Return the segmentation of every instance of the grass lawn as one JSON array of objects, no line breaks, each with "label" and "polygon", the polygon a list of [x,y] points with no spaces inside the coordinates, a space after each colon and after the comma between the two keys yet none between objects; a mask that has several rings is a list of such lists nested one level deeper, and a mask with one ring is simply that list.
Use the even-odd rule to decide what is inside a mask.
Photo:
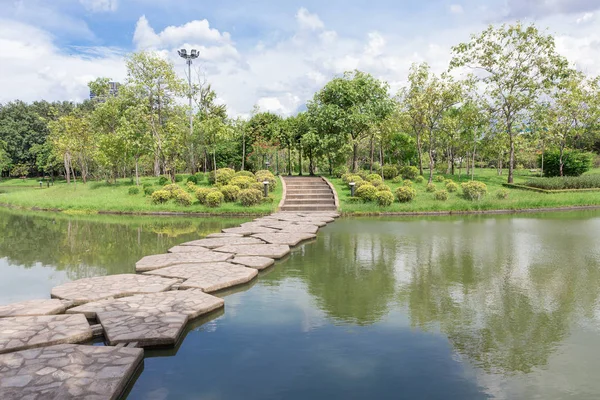
[{"label": "grass lawn", "polygon": [[[487,185],[488,193],[486,197],[479,201],[473,201],[467,200],[462,197],[461,189],[454,193],[449,193],[448,201],[438,201],[433,198],[433,193],[426,192],[427,179],[421,184],[414,183],[413,188],[417,190],[417,197],[412,202],[404,203],[394,202],[390,207],[381,207],[374,203],[359,203],[349,202],[350,194],[349,187],[340,179],[334,178],[330,179],[338,194],[340,202],[340,210],[344,213],[352,213],[359,214],[364,213],[401,212],[441,212],[464,211],[503,210],[514,210],[579,206],[600,206],[600,192],[573,192],[549,194],[517,189],[511,189],[501,186],[507,179],[506,175],[498,176],[495,169],[476,169],[475,180],[483,182]],[[524,170],[517,170],[515,174],[515,183],[522,183],[536,175]],[[458,183],[467,182],[471,178],[464,175],[459,180],[458,175],[444,175],[445,178],[452,179]],[[509,194],[508,199],[497,199],[496,192],[501,189],[508,190]],[[387,185],[391,187],[393,193],[401,185],[386,181]],[[438,190],[445,189],[445,183],[434,182]],[[600,174],[600,168],[588,172],[588,174]]]},{"label": "grass lawn", "polygon": [[[68,212],[79,212],[92,213],[100,211],[135,213],[170,212],[177,212],[223,214],[267,214],[276,210],[282,195],[282,184],[278,184],[276,190],[270,194],[272,202],[250,207],[245,207],[236,203],[223,203],[219,208],[209,208],[201,204],[196,200],[189,208],[177,204],[172,200],[165,204],[152,204],[150,197],[144,195],[144,189],[140,184],[140,194],[129,196],[128,191],[130,187],[134,186],[129,179],[118,180],[116,184],[108,184],[104,182],[89,182],[85,185],[79,181],[75,185],[69,185],[64,181],[56,181],[54,186],[47,188],[45,182],[42,188],[39,187],[39,179],[13,179],[0,181],[0,204],[7,204],[28,209],[50,209]],[[147,183],[153,185],[154,190],[159,190],[158,178],[154,177],[141,178],[141,184]],[[185,177],[183,181],[177,184],[185,189]],[[204,181],[197,186],[209,186],[208,182]]]}]

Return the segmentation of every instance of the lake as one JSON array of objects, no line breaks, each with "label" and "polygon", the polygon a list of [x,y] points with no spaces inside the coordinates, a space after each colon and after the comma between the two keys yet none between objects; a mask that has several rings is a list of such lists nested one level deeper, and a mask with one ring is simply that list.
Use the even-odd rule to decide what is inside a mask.
[{"label": "lake", "polygon": [[[434,399],[600,399],[600,383],[596,376],[600,366],[600,211],[504,216],[413,218],[342,218],[320,230],[317,240],[303,244],[252,283],[224,293],[225,310],[193,322],[181,344],[175,349],[146,351],[145,367],[128,394],[130,399],[329,399],[333,398]],[[249,219],[80,216],[0,210],[0,304],[48,296],[52,287],[67,281],[90,276],[135,272],[134,263],[144,255],[166,252],[169,247],[245,222]]]}]

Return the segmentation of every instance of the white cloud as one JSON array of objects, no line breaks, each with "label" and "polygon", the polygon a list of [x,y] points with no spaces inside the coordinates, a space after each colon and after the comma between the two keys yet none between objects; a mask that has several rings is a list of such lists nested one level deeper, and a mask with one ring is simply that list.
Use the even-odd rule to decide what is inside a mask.
[{"label": "white cloud", "polygon": [[584,23],[586,23],[592,20],[594,16],[594,13],[588,12],[586,13],[584,13],[581,17],[576,20],[577,24]]},{"label": "white cloud", "polygon": [[82,5],[87,9],[94,12],[113,12],[117,10],[118,6],[118,0],[79,0]]},{"label": "white cloud", "polygon": [[450,5],[449,9],[452,14],[463,14],[464,12],[463,7],[459,4],[454,4]]},{"label": "white cloud", "polygon": [[300,8],[296,14],[296,18],[300,27],[303,29],[313,30],[321,30],[324,28],[324,24],[317,14],[312,14],[305,8]]}]

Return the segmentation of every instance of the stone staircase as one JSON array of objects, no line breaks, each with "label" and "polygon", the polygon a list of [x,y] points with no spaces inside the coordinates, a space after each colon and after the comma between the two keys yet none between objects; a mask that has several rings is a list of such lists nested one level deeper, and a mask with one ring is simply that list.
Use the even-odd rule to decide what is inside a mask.
[{"label": "stone staircase", "polygon": [[334,192],[323,178],[319,177],[307,177],[290,176],[283,177],[286,188],[284,203],[279,211],[335,211],[337,210]]}]

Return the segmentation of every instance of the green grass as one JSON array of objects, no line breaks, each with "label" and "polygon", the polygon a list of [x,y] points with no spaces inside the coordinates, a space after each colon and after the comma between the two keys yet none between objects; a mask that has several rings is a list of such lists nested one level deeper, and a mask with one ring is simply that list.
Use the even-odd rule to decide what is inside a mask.
[{"label": "green grass", "polygon": [[[383,208],[374,203],[363,203],[350,200],[350,191],[347,185],[340,179],[332,178],[331,182],[335,186],[340,202],[340,211],[346,213],[367,214],[371,213],[394,212],[399,213],[477,211],[500,210],[514,210],[586,206],[600,206],[600,197],[597,192],[570,192],[549,194],[523,190],[507,188],[503,186],[507,179],[506,175],[498,176],[494,169],[476,169],[475,180],[483,182],[487,185],[488,193],[481,201],[472,201],[464,199],[460,189],[454,193],[449,193],[448,201],[439,201],[434,199],[434,194],[425,191],[427,180],[420,184],[414,183],[412,187],[417,190],[417,198],[409,203],[400,203],[396,201],[390,206]],[[534,176],[528,171],[520,170],[515,172],[515,184],[522,184]],[[458,175],[443,175],[447,178],[459,183],[467,182],[471,178],[464,175],[459,180]],[[496,192],[502,189],[509,190],[509,195],[507,199],[497,199]],[[393,193],[401,185],[386,181],[387,185],[391,187]],[[445,183],[433,182],[438,189],[445,189]],[[590,174],[600,174],[600,168],[587,173]]]},{"label": "green grass", "polygon": [[[76,185],[69,185],[63,181],[56,181],[54,186],[39,188],[39,180],[29,179],[24,182],[20,179],[0,181],[0,204],[6,204],[27,209],[46,209],[59,210],[72,213],[92,213],[101,211],[131,213],[176,212],[222,214],[267,214],[276,210],[282,195],[282,185],[278,184],[276,190],[269,195],[274,200],[270,203],[265,203],[251,207],[245,207],[236,203],[223,203],[219,208],[208,208],[195,201],[189,208],[177,204],[172,200],[165,204],[152,204],[150,197],[144,195],[144,190],[140,184],[140,195],[129,195],[128,190],[132,185],[130,179],[118,180],[116,184],[108,184],[104,182],[89,182],[85,184],[78,181]],[[141,184],[147,183],[152,184],[155,190],[159,189],[158,177],[141,178]],[[177,184],[185,189],[185,179]],[[204,180],[198,187],[210,185]],[[37,183],[37,187],[31,187],[33,183]]]}]

